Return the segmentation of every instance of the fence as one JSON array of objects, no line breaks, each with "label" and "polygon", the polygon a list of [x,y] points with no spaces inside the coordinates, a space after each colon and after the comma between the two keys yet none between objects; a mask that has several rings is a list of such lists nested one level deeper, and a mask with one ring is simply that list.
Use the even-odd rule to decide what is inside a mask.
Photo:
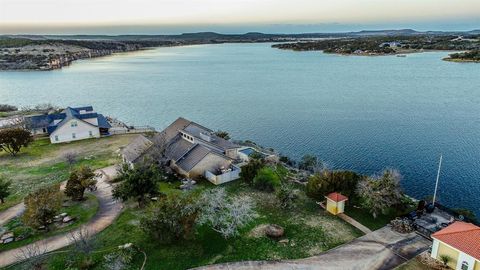
[{"label": "fence", "polygon": [[215,175],[215,174],[209,171],[205,171],[205,177],[211,182],[216,185],[222,184],[231,181],[238,179],[240,176],[239,177],[240,172],[240,168],[238,168],[234,166],[232,166],[232,170],[228,172],[219,175]]},{"label": "fence", "polygon": [[155,128],[150,126],[131,126],[133,127],[123,128],[115,128],[115,127],[110,129],[109,132],[110,135],[129,134],[145,133],[152,132],[156,132]]}]

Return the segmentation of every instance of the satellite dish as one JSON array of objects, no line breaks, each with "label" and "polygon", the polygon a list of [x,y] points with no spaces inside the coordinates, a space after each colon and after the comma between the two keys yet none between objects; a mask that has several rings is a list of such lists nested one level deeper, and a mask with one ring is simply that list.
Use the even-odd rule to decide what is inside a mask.
[{"label": "satellite dish", "polygon": [[458,218],[461,222],[462,221],[466,218],[462,215],[459,215]]}]

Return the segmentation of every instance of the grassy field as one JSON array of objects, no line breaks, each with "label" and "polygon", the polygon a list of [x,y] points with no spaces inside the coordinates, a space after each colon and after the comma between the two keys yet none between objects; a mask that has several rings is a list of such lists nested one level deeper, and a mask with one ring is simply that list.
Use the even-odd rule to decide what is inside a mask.
[{"label": "grassy field", "polygon": [[[60,228],[54,228],[48,233],[32,231],[32,235],[24,240],[18,241],[3,245],[0,245],[0,252],[11,249],[23,246],[44,238],[70,231],[89,221],[94,216],[98,210],[99,204],[97,198],[91,194],[87,194],[86,200],[79,202],[67,201],[66,203],[58,213],[66,213],[70,216],[76,218],[75,222]],[[29,228],[22,224],[20,219],[16,218],[7,223],[5,227],[10,231],[13,231],[16,235],[21,231],[29,230]]]},{"label": "grassy field", "polygon": [[[97,263],[95,269],[102,269],[101,262],[104,254],[100,250],[110,250],[114,247],[131,242],[146,252],[148,257],[146,269],[183,269],[210,264],[234,261],[253,260],[265,260],[294,259],[312,256],[342,244],[362,235],[362,233],[341,220],[320,210],[314,201],[302,195],[296,207],[291,210],[284,210],[278,207],[279,204],[274,194],[259,192],[237,181],[226,186],[229,193],[246,195],[255,201],[259,217],[241,231],[241,235],[231,239],[225,239],[210,228],[204,226],[199,228],[194,240],[181,241],[168,245],[160,244],[146,236],[138,226],[142,210],[137,208],[135,204],[129,204],[116,222],[98,235],[96,240],[99,252],[95,255]],[[275,223],[285,228],[285,239],[289,240],[289,244],[283,244],[258,233],[260,227],[271,223]],[[59,254],[51,257],[48,261],[48,269],[64,269],[68,255]],[[176,188],[177,183],[171,184],[161,183],[160,188],[164,193],[179,192]],[[137,256],[133,269],[137,269],[143,261],[143,256]],[[197,188],[202,189],[213,188],[210,183],[200,183]]]},{"label": "grassy field", "polygon": [[116,151],[121,147],[127,145],[134,135],[122,135],[96,139],[86,140],[63,144],[51,144],[48,138],[35,140],[30,146],[24,149],[15,157],[11,156],[4,152],[0,152],[0,173],[8,179],[12,181],[12,194],[7,198],[5,203],[0,205],[0,211],[18,203],[30,192],[40,187],[49,185],[55,183],[59,183],[66,180],[70,169],[63,157],[65,153],[74,152],[78,155],[78,163],[75,165],[88,165],[95,169],[102,168],[119,162],[119,157]]}]

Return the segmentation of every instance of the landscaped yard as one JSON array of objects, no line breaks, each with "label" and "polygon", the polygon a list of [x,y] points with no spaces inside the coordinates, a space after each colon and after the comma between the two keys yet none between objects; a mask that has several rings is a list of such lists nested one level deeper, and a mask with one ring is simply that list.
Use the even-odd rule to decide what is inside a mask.
[{"label": "landscaped yard", "polygon": [[19,203],[28,193],[38,188],[67,180],[70,169],[64,158],[65,153],[75,152],[78,157],[78,163],[75,165],[86,165],[90,166],[94,169],[102,168],[119,162],[119,157],[116,151],[121,147],[127,145],[134,135],[122,135],[96,139],[86,140],[63,144],[50,144],[49,138],[35,140],[30,146],[24,149],[15,157],[13,157],[4,152],[0,152],[0,174],[12,182],[12,195],[6,198],[6,202],[0,205],[0,211]]},{"label": "landscaped yard", "polygon": [[409,261],[395,268],[395,270],[435,270],[435,269],[420,262],[418,258],[414,258]]},{"label": "landscaped yard", "polygon": [[394,209],[390,209],[390,211],[386,214],[381,214],[374,218],[371,213],[370,213],[365,209],[358,207],[354,207],[355,203],[348,202],[345,207],[345,214],[346,214],[370,229],[373,231],[381,228],[390,223],[389,222],[397,217],[407,213],[415,209],[414,208],[405,210],[406,211],[399,212]]},{"label": "landscaped yard", "polygon": [[88,194],[85,198],[85,200],[77,202],[68,200],[60,210],[59,213],[66,213],[71,217],[75,218],[74,222],[67,224],[62,224],[61,226],[53,225],[49,232],[38,232],[33,230],[26,226],[21,222],[21,218],[17,218],[13,219],[5,225],[6,229],[14,232],[15,237],[18,237],[18,235],[25,234],[29,236],[23,240],[12,242],[8,244],[0,244],[0,252],[3,251],[19,247],[47,237],[70,231],[89,221],[94,216],[97,211],[99,206],[97,198],[93,194]]},{"label": "landscaped yard", "polygon": [[[317,254],[354,239],[362,234],[356,229],[339,219],[321,210],[315,202],[302,194],[295,208],[290,210],[284,210],[279,207],[279,202],[274,194],[257,191],[237,180],[237,182],[226,185],[227,192],[232,195],[239,194],[246,195],[255,201],[259,217],[242,230],[239,236],[229,239],[225,239],[219,234],[206,226],[199,227],[194,240],[184,240],[169,244],[160,244],[143,233],[139,226],[141,215],[143,211],[134,204],[129,204],[116,222],[98,235],[96,241],[99,252],[95,255],[97,262],[96,269],[101,269],[101,260],[105,254],[100,250],[108,250],[127,243],[133,243],[146,253],[148,258],[146,269],[184,269],[209,264],[233,261],[293,259],[307,257]],[[285,236],[281,239],[288,239],[288,243],[282,243],[264,236],[261,232],[263,225],[272,223],[277,224],[285,228]],[[51,257],[48,263],[48,269],[64,269],[68,254],[60,254]],[[181,192],[175,188],[178,184],[161,183],[160,188],[163,193]],[[134,258],[135,270],[143,263],[143,256],[139,254]],[[196,189],[205,189],[214,188],[212,184],[201,182]]]}]

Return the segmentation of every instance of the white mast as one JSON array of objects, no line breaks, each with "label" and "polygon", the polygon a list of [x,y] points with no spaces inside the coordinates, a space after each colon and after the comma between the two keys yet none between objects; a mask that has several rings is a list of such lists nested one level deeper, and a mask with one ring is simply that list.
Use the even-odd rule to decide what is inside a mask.
[{"label": "white mast", "polygon": [[433,205],[435,205],[437,191],[439,179],[441,167],[442,161],[442,155],[441,153],[440,158],[439,165],[437,173],[435,188],[433,199]]}]

